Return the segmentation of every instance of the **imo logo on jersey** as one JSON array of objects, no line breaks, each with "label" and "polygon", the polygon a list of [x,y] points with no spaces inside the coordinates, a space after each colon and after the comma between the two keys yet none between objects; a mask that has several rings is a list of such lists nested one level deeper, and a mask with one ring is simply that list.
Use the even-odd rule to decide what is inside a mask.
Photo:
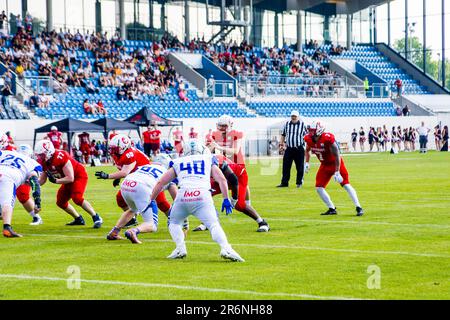
[{"label": "imo logo on jersey", "polygon": [[199,196],[201,192],[198,190],[192,191],[188,191],[186,190],[184,194],[184,197],[197,197]]},{"label": "imo logo on jersey", "polygon": [[134,188],[137,184],[137,182],[135,181],[125,180],[123,183],[124,186],[127,187]]}]

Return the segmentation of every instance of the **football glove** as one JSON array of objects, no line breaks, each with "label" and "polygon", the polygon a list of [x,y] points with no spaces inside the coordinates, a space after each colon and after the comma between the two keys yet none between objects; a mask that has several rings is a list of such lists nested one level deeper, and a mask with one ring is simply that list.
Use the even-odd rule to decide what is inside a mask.
[{"label": "football glove", "polygon": [[46,172],[49,182],[50,180],[50,182],[55,184],[57,179],[56,178],[50,171],[48,171]]},{"label": "football glove", "polygon": [[339,171],[336,171],[334,175],[334,180],[340,184],[342,183],[344,179],[343,178]]},{"label": "football glove", "polygon": [[114,179],[113,182],[113,187],[116,187],[120,185],[121,179]]},{"label": "football glove", "polygon": [[98,179],[107,179],[109,178],[109,174],[106,173],[102,171],[97,171],[95,174],[95,175],[97,178]]},{"label": "football glove", "polygon": [[232,212],[233,207],[230,201],[228,200],[230,199],[224,199],[222,205],[222,207],[221,212],[226,211],[226,215],[228,215],[232,213]]},{"label": "football glove", "polygon": [[306,162],[304,166],[304,172],[307,173],[309,172],[310,166],[308,162]]}]

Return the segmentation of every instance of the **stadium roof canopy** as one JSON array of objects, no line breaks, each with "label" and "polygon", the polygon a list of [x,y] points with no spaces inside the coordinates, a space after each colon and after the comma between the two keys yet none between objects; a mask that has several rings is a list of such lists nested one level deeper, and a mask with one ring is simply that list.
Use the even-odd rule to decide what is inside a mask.
[{"label": "stadium roof canopy", "polygon": [[[291,11],[302,10],[322,15],[330,16],[338,14],[351,14],[362,10],[372,6],[377,6],[387,2],[387,0],[253,0],[253,7],[266,10],[274,11],[279,13],[287,11]],[[192,1],[203,3],[208,1],[208,5],[221,6],[221,0],[194,0]],[[242,5],[250,5],[250,0],[242,0]],[[230,0],[226,0],[226,6],[229,7],[234,3]],[[169,2],[164,0],[159,0],[156,2]],[[172,0],[171,2],[183,1],[185,0]]]}]

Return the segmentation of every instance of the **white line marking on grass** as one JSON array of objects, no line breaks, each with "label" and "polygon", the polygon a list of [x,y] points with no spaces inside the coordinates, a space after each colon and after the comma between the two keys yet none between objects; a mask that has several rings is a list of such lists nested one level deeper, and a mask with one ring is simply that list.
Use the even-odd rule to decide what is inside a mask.
[{"label": "white line marking on grass", "polygon": [[330,220],[310,219],[306,219],[284,218],[268,218],[268,220],[273,221],[280,221],[303,222],[310,222],[317,223],[315,222],[326,223],[330,224],[337,223],[357,224],[364,225],[376,225],[397,226],[426,228],[449,229],[450,225],[426,224],[415,224],[393,223],[389,222],[367,221],[361,221],[339,220]]},{"label": "white line marking on grass", "polygon": [[[106,280],[80,279],[80,282],[89,283],[109,285],[129,286],[148,287],[155,287],[172,289],[201,291],[210,292],[215,292],[237,294],[245,294],[259,296],[267,296],[271,297],[275,296],[311,299],[338,300],[366,300],[362,298],[331,296],[326,296],[303,294],[276,292],[271,293],[269,292],[264,292],[232,289],[218,288],[214,288],[191,286],[168,284],[137,282],[112,281]],[[60,281],[66,282],[67,278],[39,276],[34,276],[22,274],[19,275],[15,274],[0,274],[0,278],[24,280]]]},{"label": "white line marking on grass", "polygon": [[[284,249],[322,251],[338,252],[353,253],[370,254],[401,255],[424,257],[443,258],[450,259],[450,255],[430,253],[423,253],[399,251],[390,251],[368,250],[353,249],[333,248],[310,246],[299,246],[277,245],[254,244],[240,243],[234,243],[233,246],[249,247],[253,247],[271,249]],[[35,236],[53,237],[56,239],[59,237],[71,238],[100,239],[105,239],[98,237],[91,236],[73,235],[61,235],[39,234],[30,234],[30,236]],[[202,241],[195,241],[187,240],[186,244],[218,245],[214,242]],[[146,239],[142,242],[158,242],[173,243],[173,241],[168,239]]]}]

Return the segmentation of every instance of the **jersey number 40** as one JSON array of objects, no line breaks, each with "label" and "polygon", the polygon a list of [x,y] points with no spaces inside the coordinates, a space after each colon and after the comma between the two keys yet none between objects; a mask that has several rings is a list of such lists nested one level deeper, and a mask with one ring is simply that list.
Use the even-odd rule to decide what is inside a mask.
[{"label": "jersey number 40", "polygon": [[204,160],[193,160],[195,161],[185,163],[183,162],[180,163],[180,171],[187,171],[188,174],[192,174],[192,171],[194,174],[203,175],[205,174],[205,164]]}]

